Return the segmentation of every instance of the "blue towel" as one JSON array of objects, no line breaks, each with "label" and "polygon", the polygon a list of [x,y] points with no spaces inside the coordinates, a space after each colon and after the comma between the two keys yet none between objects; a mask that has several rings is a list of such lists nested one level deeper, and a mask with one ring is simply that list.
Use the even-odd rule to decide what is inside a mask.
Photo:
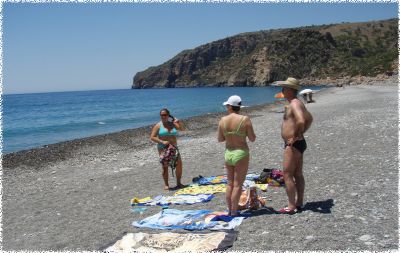
[{"label": "blue towel", "polygon": [[224,221],[220,220],[216,221],[212,220],[208,221],[205,219],[207,215],[212,215],[213,211],[207,210],[186,210],[168,209],[164,209],[164,210],[152,216],[146,218],[140,221],[136,221],[131,224],[134,226],[139,227],[143,227],[166,230],[167,229],[175,229],[198,230],[208,229],[212,230],[229,229],[233,229],[242,223],[243,217],[233,217],[228,221]]}]

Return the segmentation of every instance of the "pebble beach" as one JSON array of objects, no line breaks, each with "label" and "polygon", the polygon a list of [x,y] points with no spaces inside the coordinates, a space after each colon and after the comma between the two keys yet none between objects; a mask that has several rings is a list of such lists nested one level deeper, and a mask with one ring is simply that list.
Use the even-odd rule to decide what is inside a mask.
[{"label": "pebble beach", "polygon": [[[294,215],[283,215],[272,212],[288,205],[284,187],[269,187],[267,191],[258,193],[267,199],[267,208],[255,211],[237,228],[238,238],[228,251],[286,251],[319,250],[324,251],[397,250],[399,245],[398,175],[398,80],[396,76],[385,80],[341,87],[329,87],[314,94],[315,103],[305,104],[315,120],[305,136],[309,147],[304,153],[305,199],[305,211]],[[130,200],[134,197],[144,198],[162,194],[173,195],[173,191],[164,191],[156,147],[149,138],[152,125],[141,128],[50,145],[40,148],[2,155],[2,249],[6,251],[95,251],[103,249],[130,232],[141,232],[156,233],[161,231],[133,227],[131,223],[159,212],[161,207],[150,207],[143,213],[131,212]],[[193,177],[225,174],[223,162],[224,143],[217,143],[216,133],[218,121],[225,113],[211,113],[183,120],[187,130],[180,133],[178,143],[183,162],[183,184],[190,184]],[[281,169],[283,144],[280,134],[280,126],[283,114],[283,102],[246,108],[241,112],[251,118],[257,138],[255,142],[250,144],[250,161],[249,172],[260,173],[264,167]],[[206,209],[220,211],[226,210],[224,194],[219,193],[210,202],[193,205],[182,205],[169,207],[183,210],[192,209]],[[174,178],[170,177],[170,186],[175,186]]]}]

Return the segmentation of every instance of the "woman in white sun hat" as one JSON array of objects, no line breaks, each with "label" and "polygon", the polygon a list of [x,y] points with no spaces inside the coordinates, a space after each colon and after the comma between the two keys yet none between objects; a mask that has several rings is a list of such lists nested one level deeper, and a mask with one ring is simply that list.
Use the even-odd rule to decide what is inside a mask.
[{"label": "woman in white sun hat", "polygon": [[250,156],[249,155],[249,148],[246,141],[246,137],[252,142],[254,142],[256,138],[250,118],[239,114],[241,106],[241,98],[236,95],[232,95],[227,101],[223,103],[227,109],[228,115],[221,118],[218,127],[218,142],[226,142],[225,159],[225,165],[227,173],[226,200],[229,212],[228,215],[233,216],[237,216],[238,204],[242,190],[242,186],[247,174]]}]

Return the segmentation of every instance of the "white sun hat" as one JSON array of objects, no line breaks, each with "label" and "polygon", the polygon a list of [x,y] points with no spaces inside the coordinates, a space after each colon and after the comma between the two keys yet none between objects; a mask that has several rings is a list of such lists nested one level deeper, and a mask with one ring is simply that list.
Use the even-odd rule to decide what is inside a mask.
[{"label": "white sun hat", "polygon": [[224,106],[229,105],[237,107],[244,107],[241,104],[241,98],[237,95],[233,95],[228,98],[228,100],[223,103]]}]

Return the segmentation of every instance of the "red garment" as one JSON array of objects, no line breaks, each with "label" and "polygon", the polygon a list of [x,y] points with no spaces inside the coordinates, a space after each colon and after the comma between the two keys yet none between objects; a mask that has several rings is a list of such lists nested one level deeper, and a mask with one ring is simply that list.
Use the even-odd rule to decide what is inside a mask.
[{"label": "red garment", "polygon": [[[169,144],[160,155],[160,163],[164,165],[165,164],[166,164],[171,167],[172,171],[172,173],[175,169],[176,168],[179,156],[179,151],[177,147],[171,144]],[[173,173],[172,174],[173,176]]]}]

